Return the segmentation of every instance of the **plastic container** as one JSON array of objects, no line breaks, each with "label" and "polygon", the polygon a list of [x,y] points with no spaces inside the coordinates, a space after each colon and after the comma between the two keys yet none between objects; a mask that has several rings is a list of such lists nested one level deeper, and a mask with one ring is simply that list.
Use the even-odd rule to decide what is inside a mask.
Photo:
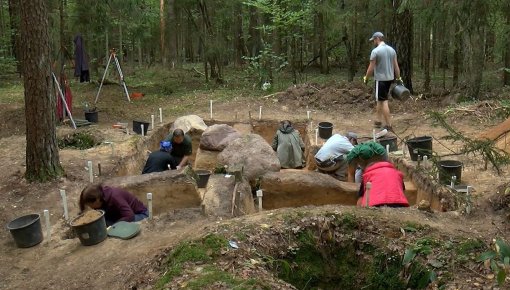
[{"label": "plastic container", "polygon": [[404,85],[400,84],[394,86],[391,92],[392,97],[399,100],[406,99],[410,97],[410,91]]},{"label": "plastic container", "polygon": [[208,182],[209,178],[211,174],[211,171],[207,170],[196,170],[195,172],[197,175],[198,176],[197,181],[197,187],[200,188],[205,188]]},{"label": "plastic container", "polygon": [[393,152],[399,150],[397,143],[397,137],[395,136],[386,136],[377,140],[386,150],[386,146],[389,145],[389,152]]},{"label": "plastic container", "polygon": [[422,158],[425,154],[428,158],[432,157],[432,137],[428,136],[419,136],[421,137],[417,137],[407,140],[406,142],[411,158],[412,161],[417,161],[418,159],[419,154]]},{"label": "plastic container", "polygon": [[333,128],[333,124],[329,122],[320,122],[318,125],[318,135],[323,139],[327,139],[331,137],[332,135]]},{"label": "plastic container", "polygon": [[147,134],[149,127],[150,123],[142,121],[133,121],[133,131],[138,134],[142,134],[141,124],[142,125],[144,126],[144,136],[147,136]]},{"label": "plastic container", "polygon": [[98,111],[89,111],[91,112],[85,111],[85,119],[90,122],[94,123],[98,123]]},{"label": "plastic container", "polygon": [[463,163],[459,161],[453,160],[443,160],[438,162],[439,180],[441,184],[449,185],[451,184],[452,176],[456,176],[455,184],[458,185],[461,181],[461,179]]},{"label": "plastic container", "polygon": [[41,228],[40,215],[38,214],[30,214],[15,219],[8,223],[7,227],[9,230],[16,244],[20,248],[26,248],[34,246],[40,243],[43,239],[42,226]]},{"label": "plastic container", "polygon": [[107,235],[107,229],[104,215],[104,211],[100,210],[98,211],[102,214],[98,218],[85,224],[75,225],[76,221],[81,218],[83,214],[77,217],[71,221],[71,225],[78,237],[82,245],[89,246],[97,244],[101,242],[106,239]]}]

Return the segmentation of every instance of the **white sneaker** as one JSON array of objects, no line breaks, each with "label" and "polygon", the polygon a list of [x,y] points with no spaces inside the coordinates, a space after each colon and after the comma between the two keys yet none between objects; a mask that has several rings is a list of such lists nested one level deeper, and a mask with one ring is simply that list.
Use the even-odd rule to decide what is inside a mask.
[{"label": "white sneaker", "polygon": [[384,136],[388,133],[388,130],[386,129],[384,129],[379,132],[375,134],[375,138],[378,139]]}]

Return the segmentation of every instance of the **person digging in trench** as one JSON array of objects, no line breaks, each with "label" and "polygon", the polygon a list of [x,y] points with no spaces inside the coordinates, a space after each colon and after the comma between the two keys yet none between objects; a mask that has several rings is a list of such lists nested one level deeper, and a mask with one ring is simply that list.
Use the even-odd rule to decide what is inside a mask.
[{"label": "person digging in trench", "polygon": [[303,163],[303,153],[305,149],[305,146],[303,141],[298,130],[296,130],[292,127],[292,123],[288,120],[283,120],[285,121],[280,122],[280,126],[278,130],[277,130],[273,139],[272,147],[274,151],[276,151],[278,158],[280,162],[281,168],[302,168],[304,164]]},{"label": "person digging in trench", "polygon": [[349,132],[344,136],[339,134],[335,134],[331,136],[315,155],[316,164],[319,172],[328,174],[342,181],[354,181],[354,171],[347,172],[348,166],[346,159],[347,154],[357,145],[357,134]]},{"label": "person digging in trench", "polygon": [[119,188],[111,187],[100,184],[90,184],[82,190],[79,200],[79,207],[81,212],[85,211],[87,208],[104,210],[105,214],[105,221],[108,226],[112,225],[119,221],[134,222],[141,221],[149,216],[147,208],[142,202],[129,192]]},{"label": "person digging in trench", "polygon": [[[394,207],[408,207],[409,204],[404,193],[405,188],[403,178],[403,174],[395,168],[393,164],[387,160],[387,154],[385,148],[377,142],[367,142],[355,146],[349,153],[346,158],[350,168],[359,166],[363,172],[358,197],[358,205],[362,206],[379,207],[383,206]],[[366,193],[366,187],[369,182],[371,183],[371,188],[368,195]]]},{"label": "person digging in trench", "polygon": [[150,153],[143,170],[141,174],[145,174],[155,172],[160,172],[168,170],[173,167],[174,168],[176,167],[175,160],[171,155],[172,147],[172,143],[169,141],[160,141],[160,150]]},{"label": "person digging in trench", "polygon": [[189,158],[192,154],[192,141],[190,136],[184,133],[183,129],[176,129],[168,135],[165,141],[170,141],[172,146],[172,151],[171,149],[170,155],[173,160],[171,165],[171,169],[175,169],[179,170],[183,168],[188,164]]}]

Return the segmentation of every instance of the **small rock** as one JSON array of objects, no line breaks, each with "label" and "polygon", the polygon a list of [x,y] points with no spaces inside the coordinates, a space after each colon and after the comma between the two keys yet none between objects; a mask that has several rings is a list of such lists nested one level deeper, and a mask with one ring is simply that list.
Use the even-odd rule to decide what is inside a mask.
[{"label": "small rock", "polygon": [[429,201],[425,200],[421,200],[419,204],[418,205],[418,209],[422,211],[432,212],[431,211],[431,206]]}]

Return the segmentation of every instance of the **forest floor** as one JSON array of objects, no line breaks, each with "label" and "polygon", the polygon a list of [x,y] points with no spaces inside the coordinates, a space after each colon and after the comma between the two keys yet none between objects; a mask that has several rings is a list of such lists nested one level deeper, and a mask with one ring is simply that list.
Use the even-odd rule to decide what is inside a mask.
[{"label": "forest floor", "polygon": [[[59,189],[66,189],[71,217],[78,215],[77,200],[82,188],[88,183],[86,160],[99,160],[104,172],[97,180],[103,180],[113,176],[111,171],[123,155],[132,150],[130,138],[111,126],[119,121],[129,123],[133,120],[150,120],[150,114],[158,115],[158,107],[163,109],[164,123],[169,123],[179,116],[194,114],[210,120],[209,101],[213,99],[213,116],[214,120],[231,121],[235,115],[244,120],[257,115],[262,105],[263,119],[282,120],[304,120],[309,109],[312,113],[312,121],[328,121],[341,125],[340,132],[351,131],[370,137],[372,130],[374,104],[370,87],[358,82],[339,81],[340,73],[324,77],[311,73],[304,84],[294,86],[283,80],[268,93],[252,86],[252,79],[234,70],[227,77],[224,85],[205,84],[201,75],[189,68],[168,72],[156,69],[143,70],[125,69],[129,91],[145,93],[142,98],[128,103],[119,85],[105,85],[98,101],[99,123],[77,130],[89,132],[104,142],[88,150],[60,149],[60,160],[66,172],[64,177],[46,184],[28,183],[23,178],[25,167],[25,125],[22,82],[14,75],[0,76],[0,173],[0,223],[5,225],[16,217],[49,209],[51,215],[52,235],[35,248],[17,249],[7,229],[0,232],[0,289],[144,289],[154,286],[166,288],[219,289],[250,289],[257,286],[268,289],[294,289],[291,285],[276,278],[285,276],[280,266],[268,261],[268,256],[286,256],[282,253],[297,245],[285,235],[301,233],[304,228],[316,234],[325,230],[313,228],[332,215],[354,217],[356,225],[342,237],[337,236],[346,220],[342,217],[340,225],[325,227],[330,231],[338,249],[350,249],[345,237],[356,241],[355,249],[371,240],[370,247],[382,247],[401,256],[412,245],[422,245],[424,239],[433,239],[432,252],[424,261],[440,278],[428,287],[438,287],[438,281],[452,289],[498,289],[494,273],[477,259],[481,251],[489,249],[497,237],[509,241],[508,199],[498,205],[508,184],[508,166],[503,167],[501,176],[490,167],[486,170],[479,156],[454,156],[464,163],[463,182],[474,187],[472,212],[468,215],[460,211],[425,213],[414,208],[371,210],[340,206],[310,207],[271,211],[229,220],[203,216],[199,209],[176,210],[143,222],[141,235],[129,241],[109,239],[95,246],[83,247],[69,232],[63,221]],[[510,89],[493,89],[481,97],[484,101],[454,103],[465,94],[461,89],[455,92],[436,89],[431,94],[414,96],[411,100],[390,100],[395,130],[399,137],[430,135],[436,138],[434,150],[440,154],[448,154],[464,145],[446,140],[437,141],[448,134],[444,129],[435,126],[427,116],[428,109],[442,112],[450,124],[468,137],[475,137],[508,117],[507,103],[510,99]],[[173,273],[167,261],[170,251],[187,240],[199,244],[212,235],[218,241],[236,239],[240,251],[221,246],[221,256],[206,253],[204,257],[183,264],[178,272]],[[84,102],[93,103],[99,83],[82,84],[71,80],[74,118],[83,119]],[[441,256],[446,252],[453,252],[445,244],[461,247],[469,240],[476,240],[475,245],[450,257]],[[71,127],[60,125],[57,134],[60,139],[74,132]],[[209,280],[195,281],[201,272],[206,273]],[[264,249],[264,257],[246,249]],[[105,141],[115,142],[115,154],[111,155],[111,147]],[[381,234],[391,241],[377,242]],[[305,289],[308,282],[293,281]],[[336,289],[325,284],[317,286],[326,289]],[[317,243],[326,243],[319,233]],[[439,266],[433,261],[448,260]],[[212,265],[226,274],[211,270]],[[404,269],[400,276],[410,278]],[[352,259],[363,259],[361,254]]]}]

